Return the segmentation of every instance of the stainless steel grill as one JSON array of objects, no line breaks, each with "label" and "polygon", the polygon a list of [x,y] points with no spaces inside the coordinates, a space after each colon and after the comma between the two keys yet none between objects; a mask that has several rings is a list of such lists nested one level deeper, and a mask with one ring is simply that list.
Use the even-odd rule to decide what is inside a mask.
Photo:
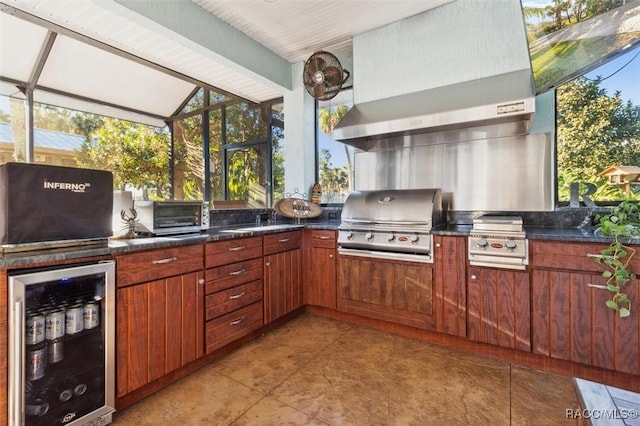
[{"label": "stainless steel grill", "polygon": [[443,214],[440,189],[406,189],[404,190],[390,190],[356,191],[349,195],[343,207],[338,237],[339,253],[351,255],[423,262],[432,262],[433,243],[431,229],[443,221]]},{"label": "stainless steel grill", "polygon": [[471,265],[524,270],[528,264],[528,242],[524,231],[522,218],[517,216],[493,216],[487,215],[473,220],[472,230],[469,237],[468,252],[468,257]]}]

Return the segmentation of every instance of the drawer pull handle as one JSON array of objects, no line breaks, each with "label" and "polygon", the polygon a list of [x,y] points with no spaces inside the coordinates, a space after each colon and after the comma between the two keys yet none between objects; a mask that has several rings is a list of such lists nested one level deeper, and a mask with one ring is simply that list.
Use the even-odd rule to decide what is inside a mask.
[{"label": "drawer pull handle", "polygon": [[322,240],[327,240],[331,239],[331,237],[325,236],[314,236],[314,238]]},{"label": "drawer pull handle", "polygon": [[242,297],[246,294],[245,291],[243,291],[240,293],[235,295],[229,296],[229,298],[227,299],[231,300],[238,299]]},{"label": "drawer pull handle", "polygon": [[168,258],[163,259],[155,260],[152,261],[153,264],[165,264],[173,262],[179,259],[177,258],[179,257],[174,257],[176,256]]},{"label": "drawer pull handle", "polygon": [[246,320],[246,317],[242,317],[238,319],[230,322],[229,324],[230,326],[234,326],[240,324]]},{"label": "drawer pull handle", "polygon": [[237,251],[244,250],[245,248],[245,246],[239,246],[235,247],[229,248],[229,251]]},{"label": "drawer pull handle", "polygon": [[231,276],[235,276],[243,274],[243,273],[247,271],[244,269],[242,269],[237,271],[231,272],[228,274]]},{"label": "drawer pull handle", "polygon": [[586,283],[587,287],[592,288],[606,290],[608,290],[608,287],[605,285],[598,285],[590,283]]},{"label": "drawer pull handle", "polygon": [[284,239],[280,239],[279,242],[281,243],[285,243],[289,241],[291,239],[287,238],[282,238]]}]

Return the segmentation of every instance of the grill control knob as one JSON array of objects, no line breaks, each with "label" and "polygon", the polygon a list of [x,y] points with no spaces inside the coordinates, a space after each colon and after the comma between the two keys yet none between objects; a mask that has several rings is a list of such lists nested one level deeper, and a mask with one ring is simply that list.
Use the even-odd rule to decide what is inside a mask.
[{"label": "grill control knob", "polygon": [[346,233],[346,237],[348,240],[352,240],[354,237],[354,236],[353,232],[348,232]]},{"label": "grill control knob", "polygon": [[387,237],[387,241],[389,242],[393,242],[396,238],[395,235],[391,234],[390,233]]},{"label": "grill control knob", "polygon": [[368,241],[372,241],[374,238],[374,237],[373,233],[369,232],[368,231],[365,235],[366,240]]},{"label": "grill control knob", "polygon": [[478,248],[486,249],[488,246],[488,242],[486,239],[482,238],[478,240],[476,244]]},{"label": "grill control knob", "polygon": [[510,251],[514,251],[517,247],[517,245],[515,241],[513,240],[509,240],[505,242],[505,248]]},{"label": "grill control knob", "polygon": [[410,242],[413,243],[417,243],[419,240],[419,236],[415,235],[412,235],[409,239]]}]

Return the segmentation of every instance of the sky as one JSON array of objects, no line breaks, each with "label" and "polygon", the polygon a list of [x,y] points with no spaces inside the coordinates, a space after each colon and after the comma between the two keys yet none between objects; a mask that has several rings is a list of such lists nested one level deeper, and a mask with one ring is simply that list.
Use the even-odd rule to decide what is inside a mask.
[{"label": "sky", "polygon": [[[640,45],[630,52],[608,62],[592,72],[585,74],[585,77],[593,79],[599,76],[606,78],[614,73],[617,73],[601,83],[601,87],[607,88],[607,94],[612,95],[617,90],[621,90],[621,96],[624,101],[631,100],[636,105],[640,105]],[[625,66],[630,60],[631,62]]]}]

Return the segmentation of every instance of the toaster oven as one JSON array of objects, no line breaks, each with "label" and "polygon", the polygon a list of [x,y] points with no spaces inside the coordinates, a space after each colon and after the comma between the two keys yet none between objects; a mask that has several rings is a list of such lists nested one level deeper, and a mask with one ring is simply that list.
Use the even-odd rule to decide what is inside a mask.
[{"label": "toaster oven", "polygon": [[202,232],[209,229],[209,206],[207,201],[134,201],[134,207],[136,211],[138,222],[135,229],[139,233],[144,233],[154,235],[167,235]]}]

